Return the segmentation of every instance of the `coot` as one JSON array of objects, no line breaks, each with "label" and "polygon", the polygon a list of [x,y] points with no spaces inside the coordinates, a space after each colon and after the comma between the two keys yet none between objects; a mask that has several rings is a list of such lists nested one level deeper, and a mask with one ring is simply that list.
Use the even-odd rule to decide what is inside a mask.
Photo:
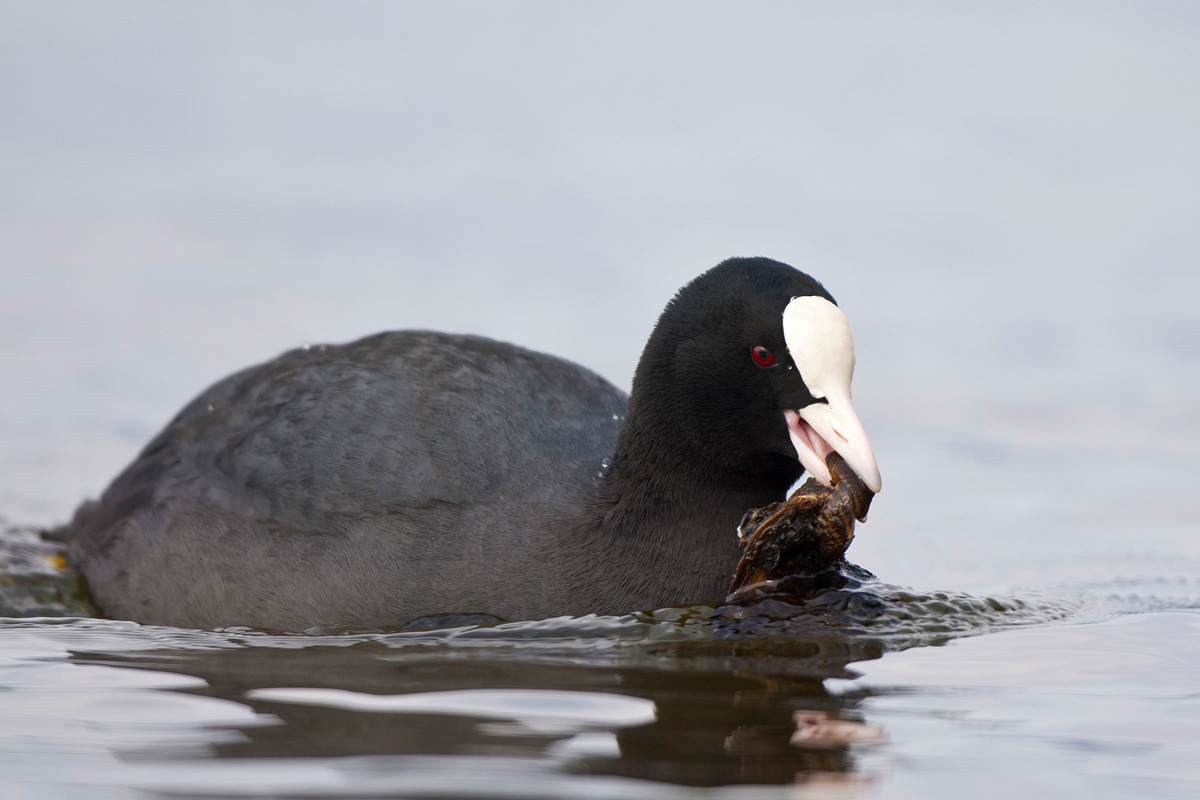
[{"label": "coot", "polygon": [[209,628],[239,625],[286,630],[339,625],[393,627],[430,614],[481,613],[508,619],[619,612],[720,599],[740,556],[735,530],[745,510],[779,500],[805,469],[828,482],[824,456],[836,450],[875,492],[880,482],[874,456],[849,401],[854,351],[845,317],[819,282],[785,264],[762,257],[726,260],[683,287],[665,308],[642,353],[629,396],[585,368],[552,356],[479,337],[419,331],[381,333],[345,345],[298,349],[219,381],[184,408],[95,502],[84,503],[64,530],[69,560],[83,572],[94,599],[107,615],[147,623]]}]

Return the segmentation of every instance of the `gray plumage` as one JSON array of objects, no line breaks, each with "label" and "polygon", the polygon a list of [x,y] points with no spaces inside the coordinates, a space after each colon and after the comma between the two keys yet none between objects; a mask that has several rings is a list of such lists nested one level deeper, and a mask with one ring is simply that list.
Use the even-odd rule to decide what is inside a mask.
[{"label": "gray plumage", "polygon": [[349,344],[296,350],[222,380],[185,407],[96,501],[84,504],[61,533],[99,606],[110,616],[150,623],[210,628],[239,625],[288,630],[347,624],[386,627],[434,614],[483,613],[514,620],[564,614],[613,613],[721,598],[737,561],[736,526],[745,510],[777,500],[801,472],[779,410],[812,401],[796,371],[762,371],[747,356],[754,345],[767,345],[784,355],[780,312],[792,296],[825,292],[809,276],[766,258],[726,261],[682,289],[661,317],[640,361],[631,398],[592,372],[561,359],[478,337],[425,332],[382,333]]},{"label": "gray plumage", "polygon": [[[482,612],[518,618],[522,609],[547,609],[561,593],[557,546],[610,456],[627,400],[623,391],[570,362],[481,338],[424,332],[383,333],[345,345],[291,351],[274,361],[238,373],[214,385],[183,410],[109,489],[102,504],[82,507],[75,521],[69,557],[84,566],[94,597],[110,616],[199,628],[243,623],[290,630],[322,624],[395,625],[415,612]],[[498,568],[516,577],[499,591],[494,577]]]}]

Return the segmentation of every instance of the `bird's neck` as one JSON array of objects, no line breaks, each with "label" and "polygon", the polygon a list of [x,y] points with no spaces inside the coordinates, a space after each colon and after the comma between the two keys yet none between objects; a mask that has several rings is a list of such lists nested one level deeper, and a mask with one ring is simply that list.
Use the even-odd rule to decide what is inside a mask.
[{"label": "bird's neck", "polygon": [[668,419],[657,418],[632,402],[609,469],[598,487],[588,520],[577,532],[576,549],[591,551],[579,562],[586,573],[575,576],[574,585],[593,587],[597,595],[589,600],[594,610],[629,611],[607,606],[603,595],[640,598],[638,605],[645,608],[720,600],[724,596],[741,551],[737,543],[737,526],[746,511],[782,499],[790,483],[765,482],[756,476],[724,470],[695,456],[684,440],[669,438],[673,431]]},{"label": "bird's neck", "polygon": [[[649,610],[666,606],[718,601],[724,598],[740,554],[736,529],[745,511],[782,498],[782,494],[760,488],[706,487],[702,490],[677,480],[650,480],[621,473],[615,466],[604,481],[592,518],[575,532],[574,549],[587,554],[575,563],[582,568],[570,581],[578,591],[585,587],[590,595],[584,605],[598,613],[624,613],[637,608]],[[621,598],[620,606],[613,604],[609,598]]]}]

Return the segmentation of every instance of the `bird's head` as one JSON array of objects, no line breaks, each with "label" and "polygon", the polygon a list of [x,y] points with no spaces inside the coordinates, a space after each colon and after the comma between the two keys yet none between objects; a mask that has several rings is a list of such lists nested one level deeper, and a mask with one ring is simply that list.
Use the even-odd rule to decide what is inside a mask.
[{"label": "bird's head", "polygon": [[655,422],[685,451],[717,472],[736,473],[773,483],[791,484],[803,468],[825,484],[831,481],[824,457],[837,451],[872,492],[881,490],[881,478],[870,443],[852,405],[850,388],[855,362],[854,347],[846,317],[820,283],[789,265],[763,258],[739,258],[725,261],[683,287],[664,311],[648,343],[635,377],[630,410],[653,405]]}]

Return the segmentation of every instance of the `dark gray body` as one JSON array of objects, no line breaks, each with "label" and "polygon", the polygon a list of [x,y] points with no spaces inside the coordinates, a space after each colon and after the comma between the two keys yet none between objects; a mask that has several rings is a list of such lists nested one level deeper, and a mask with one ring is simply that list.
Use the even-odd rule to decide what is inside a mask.
[{"label": "dark gray body", "polygon": [[[511,619],[593,611],[591,597],[574,602],[565,561],[579,562],[578,542],[601,482],[602,462],[612,454],[627,396],[595,374],[563,360],[481,338],[422,332],[379,334],[347,345],[291,351],[276,360],[238,373],[216,384],[185,408],[111,486],[99,503],[82,507],[67,532],[70,558],[83,570],[98,604],[111,616],[153,623],[205,627],[237,624],[298,630],[317,624],[395,625],[426,614],[475,611]],[[714,565],[715,585],[726,577],[726,565]]]},{"label": "dark gray body", "polygon": [[[563,360],[487,339],[425,332],[385,333],[349,344],[294,351],[221,381],[187,406],[94,503],[85,503],[62,532],[70,561],[83,571],[95,599],[108,615],[143,622],[202,627],[249,626],[292,630],[334,625],[396,626],[429,614],[480,613],[511,619],[621,612],[722,599],[739,556],[735,530],[745,511],[777,501],[802,472],[782,412],[816,402],[786,355],[781,313],[794,296],[828,295],[814,279],[780,262],[753,258],[726,260],[683,287],[660,316],[639,361],[630,398],[590,371]],[[767,368],[750,357],[759,345],[779,355]]]}]

